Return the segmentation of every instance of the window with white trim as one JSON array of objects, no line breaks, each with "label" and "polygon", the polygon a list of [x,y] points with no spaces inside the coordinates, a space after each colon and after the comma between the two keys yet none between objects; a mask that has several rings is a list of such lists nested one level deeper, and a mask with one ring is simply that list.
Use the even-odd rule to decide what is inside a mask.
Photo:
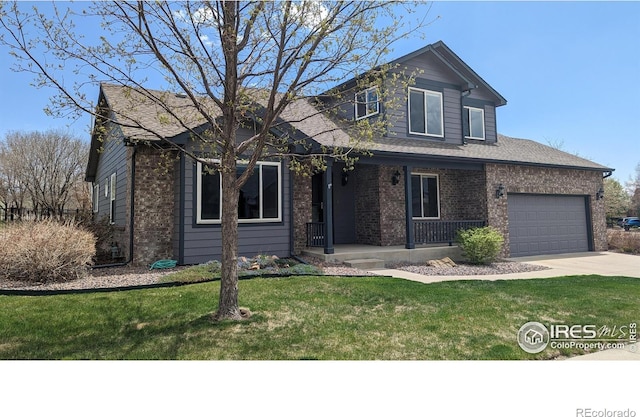
[{"label": "window with white trim", "polygon": [[463,109],[463,114],[464,130],[465,138],[476,139],[485,140],[485,135],[484,110],[480,108],[477,108],[465,106]]},{"label": "window with white trim", "polygon": [[109,213],[110,223],[113,224],[115,223],[115,219],[116,197],[116,173],[113,173],[110,178],[110,208]]},{"label": "window with white trim", "polygon": [[436,219],[440,218],[439,196],[439,179],[437,175],[429,174],[411,174],[411,181],[412,204],[413,214],[413,218],[418,219]]},{"label": "window with white trim", "polygon": [[[241,189],[238,204],[238,211],[239,223],[281,222],[282,214],[282,188],[281,163],[273,162],[259,161],[256,165],[253,173]],[[219,224],[221,220],[222,206],[222,184],[220,172],[210,172],[198,162],[197,167],[197,224]],[[246,169],[246,164],[239,163],[237,167],[237,177],[243,174]]]},{"label": "window with white trim", "polygon": [[92,193],[92,198],[93,212],[96,213],[99,211],[99,198],[100,188],[99,183],[95,183],[93,184]]},{"label": "window with white trim", "polygon": [[378,91],[377,87],[372,87],[355,94],[355,104],[354,108],[356,120],[362,119],[379,113],[379,98]]},{"label": "window with white trim", "polygon": [[409,86],[408,93],[409,134],[444,137],[443,104],[443,94],[439,92],[410,87]]}]

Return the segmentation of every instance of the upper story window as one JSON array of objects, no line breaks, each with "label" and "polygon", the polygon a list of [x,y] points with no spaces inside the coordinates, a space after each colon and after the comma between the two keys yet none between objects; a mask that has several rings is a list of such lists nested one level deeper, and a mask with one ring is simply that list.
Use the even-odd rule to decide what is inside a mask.
[{"label": "upper story window", "polygon": [[484,140],[485,136],[484,110],[480,108],[469,107],[465,106],[463,109],[463,118],[464,132],[465,138],[473,139],[477,139]]},{"label": "upper story window", "polygon": [[[269,162],[259,161],[256,165],[253,173],[241,189],[238,204],[238,215],[240,223],[268,222],[280,222],[282,217],[281,197],[282,193],[281,166],[280,162]],[[219,224],[221,220],[222,206],[222,184],[221,177],[219,172],[210,173],[198,162],[197,167],[197,224]],[[246,165],[238,164],[237,169],[237,176],[242,175],[246,169]]]},{"label": "upper story window", "polygon": [[413,134],[444,137],[443,109],[443,97],[442,93],[433,91],[409,87],[409,98],[408,102],[409,122],[409,133]]},{"label": "upper story window", "polygon": [[365,118],[379,113],[379,103],[378,92],[377,87],[372,87],[355,94],[355,119],[357,120]]}]

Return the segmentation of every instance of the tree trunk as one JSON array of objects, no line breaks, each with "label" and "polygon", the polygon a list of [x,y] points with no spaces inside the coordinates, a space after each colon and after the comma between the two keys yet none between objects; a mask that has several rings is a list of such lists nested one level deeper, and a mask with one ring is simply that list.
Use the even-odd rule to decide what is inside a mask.
[{"label": "tree trunk", "polygon": [[221,286],[218,310],[213,318],[217,320],[227,319],[236,320],[242,320],[238,304],[238,204],[239,192],[236,183],[236,163],[234,155],[225,155],[223,163],[224,168],[221,172],[222,178],[222,217],[221,221],[222,245]]}]

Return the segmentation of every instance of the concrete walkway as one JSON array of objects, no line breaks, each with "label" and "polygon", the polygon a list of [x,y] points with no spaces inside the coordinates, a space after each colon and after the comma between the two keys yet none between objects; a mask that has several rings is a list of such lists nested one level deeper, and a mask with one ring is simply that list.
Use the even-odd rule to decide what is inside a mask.
[{"label": "concrete walkway", "polygon": [[[625,276],[629,277],[640,278],[640,256],[608,252],[588,252],[584,253],[515,258],[509,259],[512,261],[545,266],[547,270],[511,274],[464,276],[427,276],[394,269],[386,269],[370,270],[371,273],[415,281],[428,284],[437,282],[459,280],[499,280],[545,278],[573,275]],[[633,345],[627,345],[625,349],[610,349],[574,357],[567,360],[640,360],[640,342]],[[637,320],[640,322],[640,315]]]}]

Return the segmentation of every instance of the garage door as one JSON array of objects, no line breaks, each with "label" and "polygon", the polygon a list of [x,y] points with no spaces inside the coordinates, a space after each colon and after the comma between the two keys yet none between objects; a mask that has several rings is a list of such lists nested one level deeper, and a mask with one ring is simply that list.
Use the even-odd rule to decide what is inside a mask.
[{"label": "garage door", "polygon": [[560,196],[538,195],[508,194],[508,209],[511,257],[589,251],[585,196]]}]

